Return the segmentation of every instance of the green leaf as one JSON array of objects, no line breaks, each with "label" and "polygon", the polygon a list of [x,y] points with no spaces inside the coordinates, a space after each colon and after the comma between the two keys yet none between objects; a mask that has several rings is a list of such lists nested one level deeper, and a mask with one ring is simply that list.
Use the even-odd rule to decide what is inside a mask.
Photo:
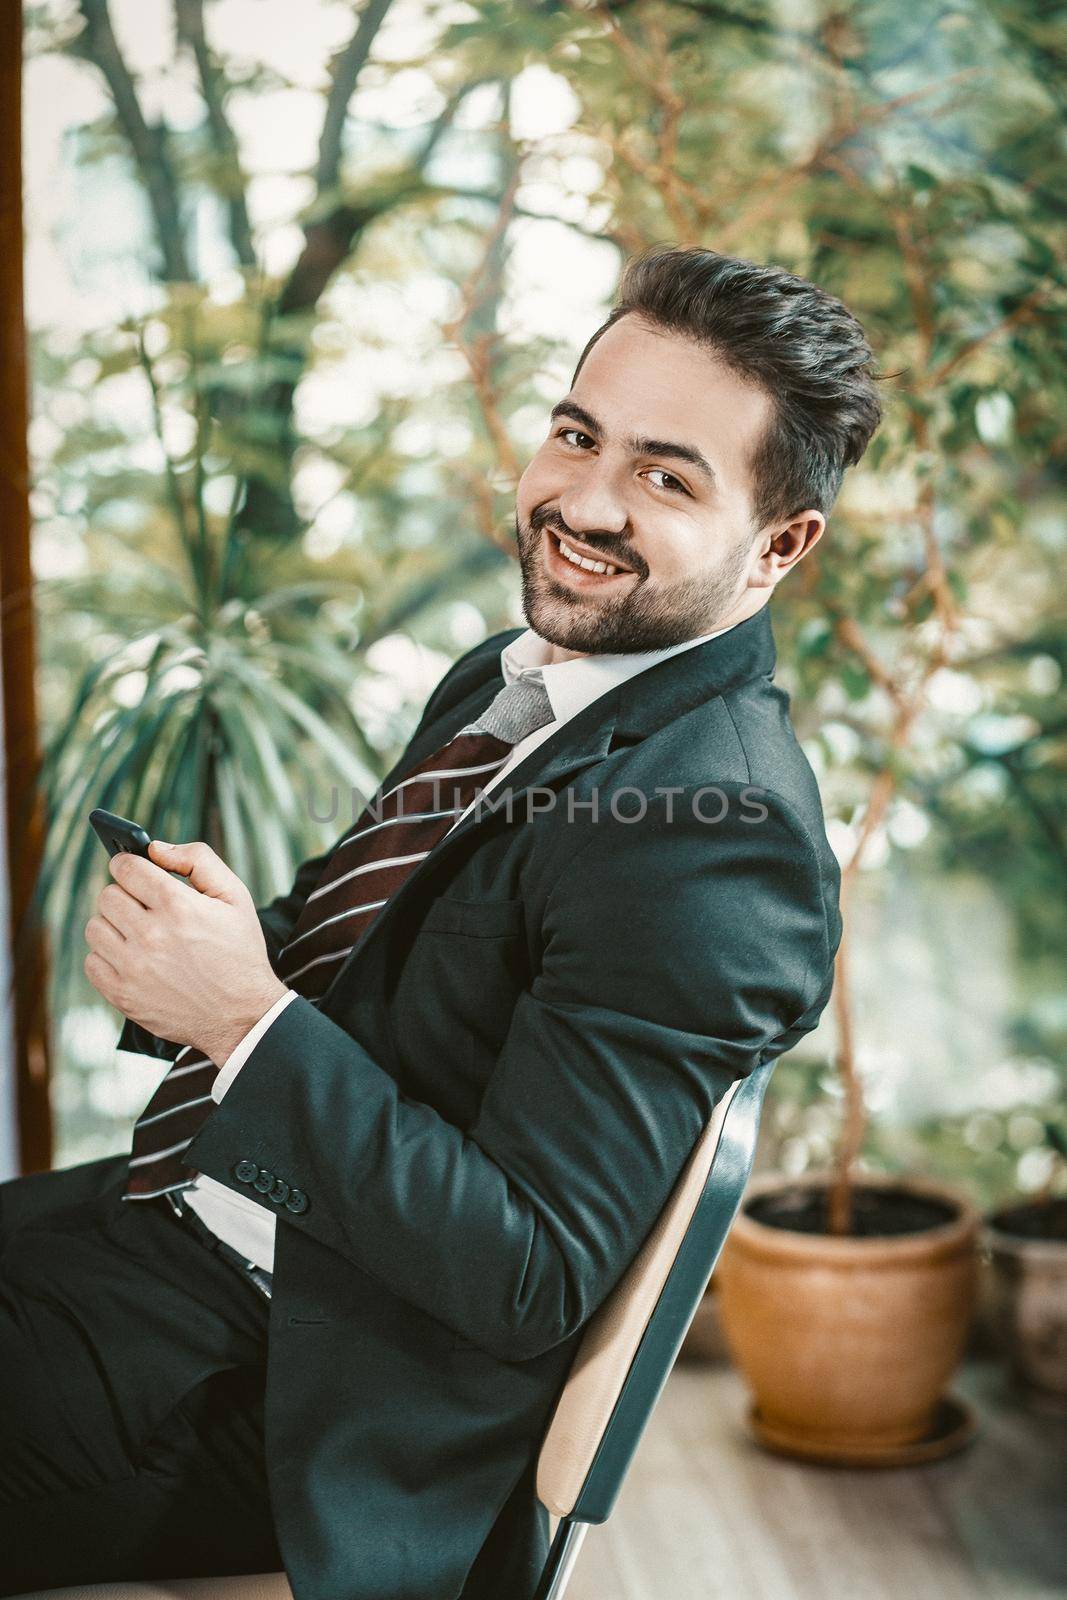
[{"label": "green leaf", "polygon": [[841,665],[840,671],[841,681],[846,693],[851,700],[858,701],[864,699],[871,689],[871,680],[866,670],[853,661],[847,661]]},{"label": "green leaf", "polygon": [[935,175],[925,168],[910,161],[906,166],[905,173],[912,187],[919,193],[925,193],[935,188],[939,181]]}]

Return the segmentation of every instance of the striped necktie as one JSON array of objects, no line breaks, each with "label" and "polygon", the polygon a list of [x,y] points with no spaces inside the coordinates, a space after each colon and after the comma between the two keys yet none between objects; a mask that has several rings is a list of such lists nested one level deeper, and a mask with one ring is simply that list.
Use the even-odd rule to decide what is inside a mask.
[{"label": "striped necktie", "polygon": [[[274,968],[285,984],[317,1005],[346,958],[351,954],[377,915],[409,875],[465,812],[524,737],[553,720],[554,715],[539,668],[528,668],[501,690],[485,711],[386,793],[378,792],[331,853],[318,882],[305,902]],[[136,1123],[124,1199],[148,1199],[195,1182],[180,1156],[215,1106],[210,1090],[219,1069],[211,1060],[187,1045],[177,1056]]]}]

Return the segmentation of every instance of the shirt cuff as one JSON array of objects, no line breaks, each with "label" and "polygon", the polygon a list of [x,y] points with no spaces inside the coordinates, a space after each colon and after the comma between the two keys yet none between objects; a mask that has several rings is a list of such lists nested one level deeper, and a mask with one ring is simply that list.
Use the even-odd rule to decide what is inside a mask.
[{"label": "shirt cuff", "polygon": [[288,1004],[299,997],[296,990],[288,990],[286,994],[280,997],[236,1045],[224,1064],[219,1070],[211,1086],[211,1094],[216,1103],[220,1103],[239,1071],[262,1037]]}]

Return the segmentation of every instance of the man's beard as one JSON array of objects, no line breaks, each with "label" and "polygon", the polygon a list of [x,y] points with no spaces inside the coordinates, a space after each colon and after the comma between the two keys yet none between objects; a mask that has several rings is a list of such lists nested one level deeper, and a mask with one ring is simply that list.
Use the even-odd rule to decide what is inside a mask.
[{"label": "man's beard", "polygon": [[[747,538],[732,547],[719,570],[663,585],[638,572],[622,593],[609,595],[567,588],[545,570],[543,552],[544,528],[564,531],[557,515],[540,507],[532,513],[529,526],[524,529],[516,516],[515,530],[521,568],[523,611],[531,627],[545,639],[564,648],[591,654],[636,652],[669,647],[714,631],[737,597],[738,583],[748,564],[752,546]],[[611,563],[611,551],[604,549],[602,559]]]}]

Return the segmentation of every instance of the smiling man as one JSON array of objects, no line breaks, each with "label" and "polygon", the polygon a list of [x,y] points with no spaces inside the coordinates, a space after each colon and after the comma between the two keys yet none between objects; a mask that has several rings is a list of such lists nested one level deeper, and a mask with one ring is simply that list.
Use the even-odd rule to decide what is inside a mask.
[{"label": "smiling man", "polygon": [[[532,626],[554,645],[549,660],[564,660],[586,654],[645,652],[687,643],[714,625],[731,626],[762,607],[781,576],[820,538],[826,516],[810,505],[790,517],[785,527],[754,527],[749,463],[775,418],[771,394],[735,370],[716,350],[669,332],[636,308],[607,327],[587,348],[568,396],[554,407],[549,435],[519,482],[516,529],[523,575],[523,605]],[[641,425],[654,420],[655,436]]]},{"label": "smiling man", "polygon": [[119,1045],[170,1063],[121,1157],[0,1185],[0,1542],[4,1594],[42,1585],[285,1568],[296,1600],[529,1600],[547,1550],[548,1518],[533,1490],[538,1445],[585,1328],[647,1237],[714,1108],[734,1082],[814,1028],[829,996],[840,929],[837,865],[827,843],[817,788],[778,687],[767,601],[822,535],[846,468],[859,461],[881,417],[868,342],[841,301],[785,271],[700,250],[665,249],[630,263],[614,313],[590,341],[517,490],[516,527],[527,628],[494,635],[455,663],[432,694],[407,749],[355,824],[264,909],[206,845],[152,843],[150,860],[118,855],[87,930],[86,974],[126,1018]]}]

